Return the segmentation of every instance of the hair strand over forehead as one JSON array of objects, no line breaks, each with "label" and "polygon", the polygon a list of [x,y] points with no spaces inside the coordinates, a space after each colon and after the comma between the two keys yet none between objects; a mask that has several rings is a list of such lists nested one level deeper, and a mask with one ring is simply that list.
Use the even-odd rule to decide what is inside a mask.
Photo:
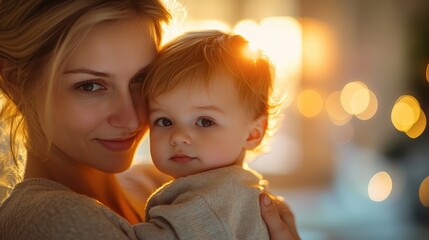
[{"label": "hair strand over forehead", "polygon": [[[240,100],[250,111],[254,118],[255,117],[266,114],[270,107],[269,99],[272,89],[272,66],[269,60],[263,54],[256,54],[248,57],[245,53],[248,48],[248,41],[242,37],[238,35],[227,34],[219,31],[211,30],[209,31],[189,32],[179,37],[162,48],[157,59],[151,64],[147,71],[146,80],[143,87],[147,98],[169,91],[185,81],[193,81],[192,84],[207,84],[217,75],[227,75],[232,77],[238,90]],[[201,83],[201,79],[206,80]]]}]

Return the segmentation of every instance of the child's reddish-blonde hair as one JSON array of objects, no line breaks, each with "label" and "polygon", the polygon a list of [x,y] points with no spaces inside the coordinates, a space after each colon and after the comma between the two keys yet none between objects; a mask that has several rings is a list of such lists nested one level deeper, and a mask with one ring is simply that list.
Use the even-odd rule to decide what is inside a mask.
[{"label": "child's reddish-blonde hair", "polygon": [[157,58],[145,71],[145,78],[143,81],[143,95],[146,99],[150,99],[174,89],[178,85],[186,83],[193,85],[200,84],[208,84],[215,79],[214,76],[228,76],[235,81],[235,86],[237,87],[239,100],[243,104],[243,108],[247,109],[252,118],[256,118],[264,115],[268,116],[271,108],[270,101],[273,81],[272,66],[269,60],[259,52],[250,53],[249,43],[246,39],[239,35],[228,34],[215,30],[188,32],[178,37],[174,40],[168,43],[161,49]]}]

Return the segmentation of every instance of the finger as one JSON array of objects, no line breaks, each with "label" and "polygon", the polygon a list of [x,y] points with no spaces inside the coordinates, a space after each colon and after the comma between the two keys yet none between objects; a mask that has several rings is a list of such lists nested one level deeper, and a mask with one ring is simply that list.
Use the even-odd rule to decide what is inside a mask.
[{"label": "finger", "polygon": [[282,221],[287,224],[289,230],[291,235],[293,236],[293,239],[300,239],[296,226],[294,214],[293,213],[289,207],[285,202],[283,197],[279,196],[274,196],[270,195],[272,199],[273,197],[274,199],[274,204],[276,207]]},{"label": "finger", "polygon": [[260,202],[262,216],[267,226],[270,236],[270,240],[294,240],[291,234],[287,225],[283,222],[277,209],[275,205],[269,195],[265,193],[261,193],[259,198]]}]

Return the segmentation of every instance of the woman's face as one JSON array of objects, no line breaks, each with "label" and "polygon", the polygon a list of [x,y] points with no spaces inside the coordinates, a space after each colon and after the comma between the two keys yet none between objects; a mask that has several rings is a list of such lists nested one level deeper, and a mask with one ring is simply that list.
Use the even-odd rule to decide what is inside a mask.
[{"label": "woman's face", "polygon": [[114,173],[126,170],[130,165],[137,146],[146,129],[146,123],[139,119],[131,97],[129,84],[133,77],[153,60],[156,54],[156,48],[148,27],[138,20],[123,20],[113,23],[105,23],[94,28],[65,63],[64,69],[57,80],[54,93],[53,130],[53,146],[52,161],[68,161],[69,163],[92,167],[102,171]]}]

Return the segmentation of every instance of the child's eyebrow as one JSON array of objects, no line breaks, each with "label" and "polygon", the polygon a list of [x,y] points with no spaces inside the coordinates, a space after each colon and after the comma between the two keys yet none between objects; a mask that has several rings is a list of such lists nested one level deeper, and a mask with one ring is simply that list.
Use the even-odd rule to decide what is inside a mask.
[{"label": "child's eyebrow", "polygon": [[[224,113],[224,111],[220,108],[218,106],[212,105],[206,105],[202,106],[195,106],[194,108],[198,110],[209,111],[215,111],[220,113]],[[160,107],[149,107],[148,109],[148,113],[152,113],[162,111],[164,110]]]},{"label": "child's eyebrow", "polygon": [[224,113],[224,111],[222,109],[215,105],[204,105],[202,106],[197,106],[194,108],[201,110],[207,110],[214,111],[222,113]]},{"label": "child's eyebrow", "polygon": [[157,112],[163,111],[162,110],[162,108],[153,107],[149,107],[147,113],[150,114]]}]

